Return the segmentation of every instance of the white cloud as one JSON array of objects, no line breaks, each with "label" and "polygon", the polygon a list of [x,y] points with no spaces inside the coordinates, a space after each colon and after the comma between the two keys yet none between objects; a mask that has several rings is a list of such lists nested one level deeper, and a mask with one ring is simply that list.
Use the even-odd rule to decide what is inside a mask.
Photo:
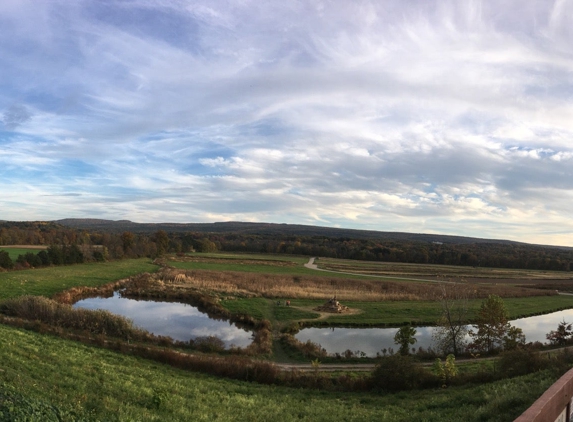
[{"label": "white cloud", "polygon": [[569,198],[573,190],[571,100],[573,94],[570,16],[571,2],[506,1],[348,2],[171,2],[142,0],[118,3],[80,1],[44,3],[9,1],[0,5],[0,21],[12,34],[0,40],[0,111],[6,127],[0,135],[0,174],[6,182],[0,191],[4,219],[44,219],[74,217],[128,218],[137,221],[266,221],[344,226],[360,228],[500,237],[543,243],[571,244],[565,233],[573,231]]}]

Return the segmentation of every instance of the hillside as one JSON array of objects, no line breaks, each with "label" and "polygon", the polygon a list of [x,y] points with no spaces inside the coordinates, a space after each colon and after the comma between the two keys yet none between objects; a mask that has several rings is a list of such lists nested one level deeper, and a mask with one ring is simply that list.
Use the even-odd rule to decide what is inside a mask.
[{"label": "hillside", "polygon": [[368,239],[405,241],[428,242],[437,242],[455,244],[495,243],[502,244],[524,244],[519,242],[495,239],[486,239],[447,235],[374,231],[304,225],[242,222],[188,223],[179,224],[175,223],[138,223],[127,220],[77,219],[61,219],[53,222],[71,228],[112,232],[130,231],[136,233],[151,233],[161,230],[171,233],[193,232],[198,233],[232,233],[244,235],[257,235],[270,236],[274,235],[287,236],[322,236],[331,238]]}]

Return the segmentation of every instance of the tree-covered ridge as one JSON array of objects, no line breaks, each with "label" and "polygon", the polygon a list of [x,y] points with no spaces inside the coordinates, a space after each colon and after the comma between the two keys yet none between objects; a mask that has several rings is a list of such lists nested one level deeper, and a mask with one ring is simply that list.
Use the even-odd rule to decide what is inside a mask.
[{"label": "tree-covered ridge", "polygon": [[[395,239],[388,238],[389,232],[380,232],[380,238],[320,236],[293,233],[294,225],[284,225],[284,234],[277,230],[281,225],[272,225],[272,231],[255,234],[242,231],[218,231],[214,232],[192,231],[187,232],[158,230],[150,233],[145,232],[71,228],[54,222],[0,222],[0,245],[78,245],[86,260],[133,258],[146,256],[153,257],[169,252],[173,253],[194,251],[205,252],[224,251],[262,253],[277,253],[388,262],[474,266],[501,268],[570,271],[573,260],[573,248],[568,248],[479,239],[472,239],[451,237],[449,242],[430,240],[406,240],[403,233],[397,233]],[[244,223],[229,223],[228,228]]]}]

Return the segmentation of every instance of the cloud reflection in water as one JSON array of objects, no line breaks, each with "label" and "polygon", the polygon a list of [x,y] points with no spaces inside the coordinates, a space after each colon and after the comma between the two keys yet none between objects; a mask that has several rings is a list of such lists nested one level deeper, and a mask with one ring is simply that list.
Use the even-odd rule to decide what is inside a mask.
[{"label": "cloud reflection in water", "polygon": [[[378,352],[382,354],[381,350],[391,348],[396,352],[400,347],[394,343],[394,336],[399,328],[307,328],[300,331],[295,337],[300,341],[305,342],[309,340],[322,346],[330,354],[338,353],[342,354],[347,350],[363,352],[372,357]],[[555,329],[562,320],[573,324],[573,309],[548,314],[513,320],[511,324],[523,330],[527,342],[538,342],[547,343],[546,334]],[[426,349],[430,346],[434,347],[432,340],[433,327],[416,327],[416,336],[417,341],[412,347]]]},{"label": "cloud reflection in water", "polygon": [[187,304],[171,302],[141,301],[121,297],[116,292],[112,298],[89,298],[77,302],[74,307],[89,309],[100,309],[107,310],[115,314],[124,316],[132,320],[135,325],[157,335],[168,336],[176,340],[185,341],[198,337],[209,336],[215,336],[221,339],[227,347],[234,345],[240,347],[247,347],[252,341],[252,333],[244,330],[227,321],[212,320],[208,315],[201,312],[195,307]]}]

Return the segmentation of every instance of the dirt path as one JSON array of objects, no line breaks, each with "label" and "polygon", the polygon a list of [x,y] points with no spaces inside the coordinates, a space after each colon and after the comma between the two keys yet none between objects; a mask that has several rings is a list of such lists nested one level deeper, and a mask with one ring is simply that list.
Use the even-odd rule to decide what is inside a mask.
[{"label": "dirt path", "polygon": [[[307,268],[318,271],[342,274],[354,275],[366,277],[382,278],[384,279],[403,280],[424,282],[445,283],[456,283],[452,281],[424,279],[412,278],[389,276],[378,275],[364,274],[336,271],[332,270],[320,269],[315,262],[316,258],[313,257],[303,266]],[[558,292],[559,295],[569,296],[573,296],[573,293],[562,292]],[[506,282],[508,280],[503,280],[495,279],[495,283]],[[523,283],[524,280],[511,280],[509,281]],[[533,281],[537,282],[540,280],[525,280],[527,281]],[[493,280],[488,280],[489,284]]]},{"label": "dirt path", "polygon": [[323,320],[329,317],[336,316],[356,315],[357,314],[363,313],[363,311],[359,309],[353,309],[349,308],[348,310],[341,313],[337,313],[320,311],[315,310],[312,306],[290,306],[293,308],[298,309],[302,311],[315,313],[319,315],[317,318],[309,318],[297,320],[298,321],[312,321]]},{"label": "dirt path", "polygon": [[290,371],[311,372],[315,371],[320,372],[333,372],[342,371],[365,372],[371,372],[375,368],[375,364],[319,364],[316,368],[311,364],[295,364],[279,363],[275,363],[275,366],[279,367],[282,371]]},{"label": "dirt path", "polygon": [[304,264],[304,267],[314,270],[332,273],[352,275],[366,277],[381,278],[385,279],[414,281],[423,282],[448,283],[450,283],[443,280],[437,280],[414,278],[404,277],[390,276],[378,275],[366,274],[362,274],[347,272],[337,271],[331,270],[321,269],[314,263],[317,258],[313,257],[309,259],[308,263]]}]

